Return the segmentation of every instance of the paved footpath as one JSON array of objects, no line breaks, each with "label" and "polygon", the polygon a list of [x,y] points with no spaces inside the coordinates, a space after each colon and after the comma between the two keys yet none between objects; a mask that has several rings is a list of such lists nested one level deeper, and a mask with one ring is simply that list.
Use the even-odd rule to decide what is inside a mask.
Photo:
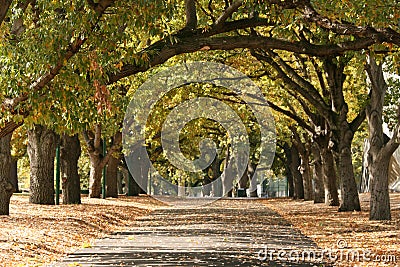
[{"label": "paved footpath", "polygon": [[311,240],[303,235],[280,216],[256,200],[221,200],[204,207],[191,208],[179,207],[171,207],[159,209],[144,217],[139,218],[135,227],[122,232],[118,232],[106,238],[97,240],[91,248],[80,249],[53,266],[179,266],[318,266],[305,261],[293,262],[278,260],[278,252],[271,252],[274,250],[278,251],[283,249],[288,252],[295,250],[299,252],[317,250],[316,244]]}]

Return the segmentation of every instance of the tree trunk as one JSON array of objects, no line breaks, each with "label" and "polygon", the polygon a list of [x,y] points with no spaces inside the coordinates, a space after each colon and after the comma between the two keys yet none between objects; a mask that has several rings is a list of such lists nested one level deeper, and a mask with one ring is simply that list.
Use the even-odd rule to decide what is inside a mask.
[{"label": "tree trunk", "polygon": [[19,192],[18,179],[18,159],[14,158],[12,158],[10,166],[11,166],[11,168],[10,181],[14,188],[14,192]]},{"label": "tree trunk", "polygon": [[371,186],[370,209],[370,213],[369,220],[391,220],[390,201],[389,193],[388,188],[388,174],[390,159],[391,155],[384,155],[380,154],[373,163],[369,165],[369,170]]},{"label": "tree trunk", "polygon": [[256,168],[256,165],[253,163],[249,162],[248,165],[247,170],[248,176],[250,180],[250,185],[249,189],[250,193],[250,197],[258,197],[257,188],[257,184],[258,180],[257,175],[255,172]]},{"label": "tree trunk", "polygon": [[89,153],[90,161],[90,168],[89,189],[89,197],[92,198],[100,198],[102,191],[102,183],[101,185],[102,179],[102,175],[103,167],[101,164],[101,157],[95,153]]},{"label": "tree trunk", "polygon": [[239,184],[239,188],[245,189],[245,187],[246,189],[249,181],[249,172],[247,171],[245,172],[244,172],[238,184]]},{"label": "tree trunk", "polygon": [[352,162],[351,145],[355,132],[365,117],[365,112],[361,111],[351,123],[347,122],[349,109],[344,97],[343,86],[346,76],[344,72],[345,65],[348,63],[347,59],[342,58],[339,60],[335,57],[327,57],[324,61],[324,69],[325,67],[327,81],[330,89],[331,102],[332,106],[331,116],[328,116],[330,128],[335,130],[333,133],[338,146],[339,173],[341,181],[341,196],[342,200],[338,211],[361,211],[357,187],[355,180],[353,166]]},{"label": "tree trunk", "polygon": [[313,199],[313,191],[311,175],[311,171],[309,159],[309,153],[307,152],[301,155],[300,173],[302,174],[303,181],[304,195],[304,200],[308,201]]},{"label": "tree trunk", "polygon": [[[122,194],[121,195],[125,193],[124,190],[124,176],[122,171],[120,170],[118,170],[117,175],[117,180],[118,194]],[[125,185],[126,187],[126,182]]]},{"label": "tree trunk", "polygon": [[289,145],[285,142],[283,146],[284,151],[286,159],[285,170],[286,175],[287,179],[288,187],[288,196],[292,198],[294,197],[294,188],[293,177],[290,166],[292,160],[291,157],[291,150]]},{"label": "tree trunk", "polygon": [[291,147],[291,160],[290,167],[293,177],[294,195],[294,199],[304,199],[304,194],[303,179],[301,174],[299,170],[299,167],[301,163],[298,151],[297,150],[293,144]]},{"label": "tree trunk", "polygon": [[[202,192],[203,196],[210,196],[212,189],[212,184],[211,186],[212,178],[211,180],[210,175],[212,175],[212,168],[211,166],[207,168],[208,172],[204,173],[204,175],[202,185]],[[215,162],[215,159],[214,160]]]},{"label": "tree trunk", "polygon": [[325,204],[329,206],[340,206],[337,186],[337,181],[334,158],[332,152],[327,148],[320,148],[321,154],[322,165],[323,177],[325,196]]},{"label": "tree trunk", "polygon": [[339,208],[339,211],[361,211],[356,181],[355,180],[353,167],[352,160],[351,145],[353,134],[350,130],[342,132],[342,137],[339,146],[339,171],[341,179],[341,192],[342,202]]},{"label": "tree trunk", "polygon": [[323,176],[323,169],[322,165],[321,154],[317,144],[313,143],[312,147],[312,152],[314,160],[313,161],[313,171],[314,189],[315,187],[314,194],[314,203],[324,203],[325,201],[324,185]]},{"label": "tree trunk", "polygon": [[41,204],[48,204],[52,205],[55,203],[54,194],[54,162],[57,138],[57,136],[54,131],[48,129],[44,126],[38,125],[34,125],[33,129],[28,131],[28,153],[30,160],[30,197],[29,199],[30,203]]},{"label": "tree trunk", "polygon": [[12,185],[9,180],[10,180],[10,165],[12,160],[11,155],[11,148],[10,144],[12,133],[11,133],[6,136],[0,138],[0,215],[9,215],[9,209],[10,199],[13,193],[14,189]]},{"label": "tree trunk", "polygon": [[118,198],[118,169],[120,161],[120,160],[112,156],[111,156],[108,161],[106,177],[107,177],[106,182],[106,195],[107,197]]},{"label": "tree trunk", "polygon": [[62,198],[63,204],[81,204],[81,196],[80,177],[78,171],[78,161],[81,154],[81,148],[79,138],[77,134],[73,136],[63,135],[61,139],[60,152],[60,166],[62,181]]},{"label": "tree trunk", "polygon": [[221,197],[223,196],[222,183],[222,176],[221,179],[217,179],[221,176],[220,165],[220,161],[217,155],[211,165],[212,173],[212,181],[213,179],[211,186],[211,196],[216,197]]},{"label": "tree trunk", "polygon": [[226,151],[225,165],[225,169],[223,174],[221,178],[222,180],[222,188],[223,190],[222,195],[228,197],[232,197],[233,181],[234,177],[233,176],[233,165],[232,167],[233,161],[234,160],[230,159],[230,148],[228,147]]},{"label": "tree trunk", "polygon": [[128,174],[127,196],[138,196],[142,191],[142,190],[136,181],[130,173],[129,170],[128,171],[127,176]]},{"label": "tree trunk", "polygon": [[366,67],[371,83],[371,98],[366,110],[369,129],[369,140],[370,145],[367,156],[370,187],[371,196],[370,201],[370,220],[391,220],[390,201],[388,188],[389,180],[389,167],[391,156],[399,146],[400,106],[399,105],[397,115],[398,122],[393,132],[392,140],[386,142],[384,138],[383,127],[383,108],[385,95],[388,88],[383,75],[382,65],[377,65],[374,58],[370,56],[370,62]]}]

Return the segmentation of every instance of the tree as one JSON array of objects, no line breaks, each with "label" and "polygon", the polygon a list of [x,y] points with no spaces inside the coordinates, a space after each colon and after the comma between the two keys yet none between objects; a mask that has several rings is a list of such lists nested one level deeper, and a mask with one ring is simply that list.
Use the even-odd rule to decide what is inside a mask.
[{"label": "tree", "polygon": [[[131,6],[129,1],[102,0],[96,3],[92,1],[75,0],[68,2],[48,2],[26,1],[22,7],[19,2],[14,4],[15,16],[10,11],[11,1],[3,1],[0,10],[1,27],[0,32],[3,36],[0,63],[2,71],[1,80],[2,125],[0,132],[1,137],[5,136],[21,124],[23,120],[27,122],[46,125],[32,116],[42,117],[37,107],[43,104],[48,92],[54,93],[54,99],[46,106],[50,107],[60,100],[67,103],[74,97],[64,97],[65,93],[73,88],[77,91],[92,93],[96,81],[103,86],[113,84],[125,78],[166,62],[174,56],[199,51],[206,52],[210,50],[230,50],[240,48],[280,49],[302,54],[321,56],[339,55],[345,52],[368,48],[372,45],[384,42],[400,45],[397,23],[382,23],[384,16],[375,16],[369,21],[364,18],[361,22],[370,26],[356,25],[357,20],[342,22],[337,14],[327,14],[326,10],[337,10],[337,5],[355,14],[364,12],[359,4],[352,7],[348,4],[336,1],[327,3],[320,1],[263,1],[263,3],[238,1],[200,1],[188,0],[183,3],[172,1],[142,1]],[[320,29],[324,29],[345,37],[351,37],[327,43],[317,41],[310,43],[287,36],[269,36],[268,31],[283,32],[299,21]],[[94,129],[99,120],[93,124],[87,123],[84,130]],[[394,17],[395,11],[387,7],[384,13]],[[18,36],[14,35],[18,29],[24,29],[24,34]],[[367,11],[371,11],[372,2],[368,0]],[[262,29],[257,36],[253,33],[255,28]],[[165,23],[159,21],[160,16],[164,18]],[[4,20],[8,13],[10,20]],[[395,2],[391,1],[392,6],[397,6]],[[141,19],[132,19],[139,15]],[[151,28],[143,32],[143,28]]]},{"label": "tree", "polygon": [[392,138],[387,142],[385,142],[383,130],[383,110],[385,97],[388,87],[383,75],[382,64],[377,65],[375,57],[370,55],[366,68],[371,84],[371,98],[367,108],[367,114],[370,146],[368,152],[368,170],[369,174],[371,198],[370,199],[370,220],[390,220],[391,218],[389,193],[388,188],[389,177],[388,175],[390,160],[393,153],[398,148],[400,143],[399,139],[400,115],[399,111],[397,117],[398,122],[394,129]]},{"label": "tree", "polygon": [[[349,108],[344,96],[344,91],[343,86],[345,79],[344,69],[350,58],[342,57],[330,57],[324,58],[322,62],[326,76],[326,83],[324,79],[319,79],[321,90],[314,86],[309,76],[302,76],[295,68],[291,66],[279,55],[271,51],[262,51],[258,53],[253,51],[253,55],[258,59],[266,62],[272,66],[280,77],[289,87],[292,91],[294,95],[300,95],[310,104],[323,116],[332,132],[331,140],[336,144],[336,150],[338,154],[339,162],[339,171],[341,179],[342,201],[339,211],[345,211],[360,210],[359,198],[352,165],[351,148],[351,143],[355,132],[361,124],[365,117],[365,110],[361,109],[357,115],[352,121],[348,122],[349,112]],[[307,106],[303,104],[303,109]],[[324,92],[321,95],[320,91]],[[318,65],[314,67],[318,68]]]}]

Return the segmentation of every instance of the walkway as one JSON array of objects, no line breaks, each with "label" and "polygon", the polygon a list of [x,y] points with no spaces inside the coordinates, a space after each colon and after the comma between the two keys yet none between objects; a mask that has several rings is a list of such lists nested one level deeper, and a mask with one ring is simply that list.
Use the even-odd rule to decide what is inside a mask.
[{"label": "walkway", "polygon": [[272,211],[256,200],[220,200],[206,207],[194,208],[166,208],[160,209],[137,221],[137,226],[124,232],[119,232],[107,238],[99,240],[90,248],[81,249],[70,255],[61,262],[52,266],[192,266],[314,266],[301,260],[300,263],[279,261],[276,251],[284,249],[288,251],[308,251],[316,249],[316,245],[276,213]]}]

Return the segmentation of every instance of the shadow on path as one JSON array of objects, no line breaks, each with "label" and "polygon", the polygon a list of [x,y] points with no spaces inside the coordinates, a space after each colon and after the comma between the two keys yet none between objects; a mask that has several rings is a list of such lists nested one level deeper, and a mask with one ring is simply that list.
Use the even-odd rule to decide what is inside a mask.
[{"label": "shadow on path", "polygon": [[313,264],[311,260],[306,258],[299,261],[285,261],[289,256],[278,257],[278,252],[292,256],[299,255],[291,252],[313,251],[318,249],[316,244],[302,234],[276,213],[255,200],[220,200],[206,207],[192,208],[163,208],[137,220],[137,226],[126,231],[116,233],[104,239],[99,240],[90,248],[81,249],[65,258],[62,262],[50,266],[326,266],[325,264],[317,263]]}]

